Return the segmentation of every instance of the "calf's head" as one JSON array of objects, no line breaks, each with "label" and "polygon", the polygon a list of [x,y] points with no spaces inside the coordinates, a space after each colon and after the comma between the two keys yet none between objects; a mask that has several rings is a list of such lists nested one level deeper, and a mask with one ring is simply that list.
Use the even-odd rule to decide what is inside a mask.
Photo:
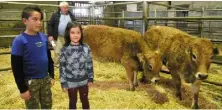
[{"label": "calf's head", "polygon": [[203,80],[207,78],[208,76],[208,71],[210,67],[211,61],[211,59],[213,55],[213,47],[212,43],[208,40],[207,39],[197,38],[199,39],[195,39],[190,42],[192,42],[189,48],[188,52],[189,60],[190,58],[191,68],[189,69],[193,69],[195,73],[194,72],[196,79],[201,80]]},{"label": "calf's head", "polygon": [[153,83],[157,83],[159,81],[160,77],[159,73],[162,65],[162,63],[160,55],[158,51],[154,51],[156,52],[150,52],[145,54],[141,53],[137,54],[137,56],[142,64],[142,65],[144,72],[145,76],[149,76],[147,77],[151,78],[151,80]]}]

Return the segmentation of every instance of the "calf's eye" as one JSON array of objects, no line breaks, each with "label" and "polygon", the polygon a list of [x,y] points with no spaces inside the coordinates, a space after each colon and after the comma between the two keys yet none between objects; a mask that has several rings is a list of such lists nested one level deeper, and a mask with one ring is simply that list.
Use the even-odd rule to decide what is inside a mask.
[{"label": "calf's eye", "polygon": [[195,60],[197,59],[195,58],[197,58],[195,54],[192,54],[192,59]]},{"label": "calf's eye", "polygon": [[152,64],[149,64],[148,67],[149,70],[152,70],[153,69]]}]

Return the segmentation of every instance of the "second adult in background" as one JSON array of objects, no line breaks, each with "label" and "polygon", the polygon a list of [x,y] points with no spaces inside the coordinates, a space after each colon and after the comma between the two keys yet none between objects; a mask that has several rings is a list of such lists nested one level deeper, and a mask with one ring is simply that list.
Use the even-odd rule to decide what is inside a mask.
[{"label": "second adult in background", "polygon": [[48,24],[48,33],[49,41],[52,42],[50,41],[55,41],[56,45],[55,50],[54,65],[58,67],[59,63],[59,57],[60,51],[62,47],[62,46],[64,43],[64,37],[65,29],[67,25],[68,21],[69,22],[75,21],[75,19],[74,15],[70,12],[68,6],[69,8],[69,4],[68,3],[64,1],[65,2],[60,2],[59,6],[59,10],[51,16],[51,18]]}]

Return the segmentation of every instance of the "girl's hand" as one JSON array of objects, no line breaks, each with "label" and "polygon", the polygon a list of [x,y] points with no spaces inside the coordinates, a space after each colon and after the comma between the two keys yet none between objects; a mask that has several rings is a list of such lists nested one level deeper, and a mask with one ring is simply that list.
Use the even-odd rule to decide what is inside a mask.
[{"label": "girl's hand", "polygon": [[62,88],[63,92],[67,92],[68,90],[68,88]]},{"label": "girl's hand", "polygon": [[50,81],[51,79],[51,86],[53,86],[55,82],[55,80],[51,78]]},{"label": "girl's hand", "polygon": [[88,82],[88,85],[89,87],[92,86],[93,83],[92,82]]}]

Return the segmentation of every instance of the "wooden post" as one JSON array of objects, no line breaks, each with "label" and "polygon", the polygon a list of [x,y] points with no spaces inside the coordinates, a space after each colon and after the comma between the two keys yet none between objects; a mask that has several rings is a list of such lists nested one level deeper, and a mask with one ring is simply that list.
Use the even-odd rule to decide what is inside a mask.
[{"label": "wooden post", "polygon": [[[157,12],[156,8],[154,12],[155,18],[157,17]],[[157,20],[156,21],[155,19],[154,24],[157,25]]]},{"label": "wooden post", "polygon": [[118,21],[118,27],[122,26],[121,25],[121,21],[119,19]]},{"label": "wooden post", "polygon": [[95,24],[95,3],[93,3],[92,6],[92,24]]},{"label": "wooden post", "polygon": [[[121,22],[121,27],[125,27],[125,20],[121,20],[122,24]],[[126,17],[125,16],[125,12],[126,11],[122,10],[122,18]]]},{"label": "wooden post", "polygon": [[[203,22],[204,21],[200,20],[199,27],[199,31],[200,35],[198,36],[203,37]],[[202,7],[201,16],[202,18],[204,14],[204,7]]]},{"label": "wooden post", "polygon": [[213,38],[211,37],[213,37],[212,32],[211,25],[211,21],[209,21],[209,37]]},{"label": "wooden post", "polygon": [[[167,7],[167,9],[166,13],[169,14],[169,9],[170,11],[171,7]],[[171,6],[172,2],[170,0],[169,2],[168,0],[167,5]],[[166,26],[168,26],[168,20],[166,20],[165,25]],[[169,15],[168,14],[168,16],[169,16]]]},{"label": "wooden post", "polygon": [[149,9],[147,1],[144,1],[143,4],[143,20],[144,24],[143,22],[144,26],[143,25],[144,29],[144,33],[147,31],[148,27],[148,23],[147,19],[149,15]]},{"label": "wooden post", "polygon": [[43,29],[44,29],[43,31],[46,35],[47,33],[47,17],[46,19],[47,15],[46,17],[46,12],[47,11],[43,10],[43,18],[44,16],[43,21]]},{"label": "wooden post", "polygon": [[91,8],[89,8],[88,11],[89,12],[88,16],[89,20],[88,25],[91,24],[92,24],[92,19],[91,12]]}]

